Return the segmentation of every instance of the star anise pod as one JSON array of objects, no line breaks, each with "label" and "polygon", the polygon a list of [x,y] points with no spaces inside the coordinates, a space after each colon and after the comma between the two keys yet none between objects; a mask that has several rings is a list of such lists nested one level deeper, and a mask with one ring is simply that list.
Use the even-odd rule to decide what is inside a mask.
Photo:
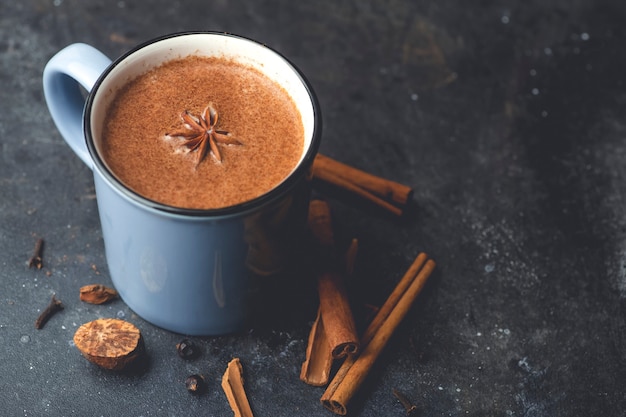
[{"label": "star anise pod", "polygon": [[185,139],[183,145],[191,151],[197,151],[197,164],[199,164],[207,153],[207,147],[219,163],[223,160],[217,144],[239,145],[243,144],[231,136],[229,132],[216,129],[218,118],[218,113],[212,103],[209,103],[199,117],[193,115],[187,110],[183,111],[180,116],[184,124],[185,130],[166,134],[171,137],[179,137]]}]

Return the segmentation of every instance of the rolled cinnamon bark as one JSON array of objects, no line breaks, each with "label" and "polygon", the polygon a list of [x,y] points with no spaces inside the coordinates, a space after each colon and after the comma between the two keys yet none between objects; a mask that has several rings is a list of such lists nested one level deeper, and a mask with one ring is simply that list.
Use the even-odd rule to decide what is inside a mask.
[{"label": "rolled cinnamon bark", "polygon": [[336,414],[347,415],[347,405],[364,381],[374,363],[386,345],[391,336],[409,310],[422,289],[435,266],[435,261],[429,260],[424,264],[426,258],[424,254],[420,254],[380,310],[364,334],[361,353],[347,358],[321,398],[323,406]]},{"label": "rolled cinnamon bark", "polygon": [[319,386],[327,384],[333,359],[341,358],[359,351],[359,340],[348,297],[344,288],[342,275],[337,271],[339,263],[335,251],[330,208],[327,202],[320,200],[312,200],[309,209],[309,226],[318,246],[317,250],[318,260],[320,267],[317,278],[319,299],[318,315],[309,336],[306,359],[302,365],[300,379],[309,384]]},{"label": "rolled cinnamon bark", "polygon": [[314,160],[313,169],[313,177],[317,179],[354,194],[371,202],[376,205],[397,215],[402,215],[405,207],[413,196],[413,189],[406,185],[371,174],[335,160],[319,153]]},{"label": "rolled cinnamon bark", "polygon": [[320,301],[320,306],[321,316],[333,359],[338,359],[357,352],[359,348],[359,341],[351,309],[350,308],[348,298],[339,274],[334,272],[327,272],[320,275],[318,279],[318,290]]}]

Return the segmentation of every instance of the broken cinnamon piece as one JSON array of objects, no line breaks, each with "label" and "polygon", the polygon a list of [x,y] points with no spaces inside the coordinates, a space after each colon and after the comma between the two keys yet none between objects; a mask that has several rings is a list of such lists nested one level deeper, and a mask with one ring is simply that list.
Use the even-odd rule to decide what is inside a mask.
[{"label": "broken cinnamon piece", "polygon": [[409,202],[413,194],[412,188],[403,184],[376,176],[335,160],[324,155],[318,154],[314,160],[313,169],[313,177],[318,180],[329,184],[340,189],[348,191],[363,198],[384,209],[398,216],[402,215],[405,207]]},{"label": "broken cinnamon piece", "polygon": [[118,293],[115,289],[99,284],[90,284],[80,288],[80,300],[88,303],[95,304],[102,304],[107,302],[118,297]]},{"label": "broken cinnamon piece", "polygon": [[[320,400],[325,407],[336,414],[347,415],[347,405],[364,381],[374,363],[386,345],[391,336],[411,307],[435,267],[435,262],[431,260],[424,262],[426,258],[424,254],[420,254],[416,259],[396,288],[392,293],[366,331],[363,338],[363,348],[360,354],[347,357]],[[412,280],[409,274],[418,269]],[[409,285],[405,286],[408,280]]]},{"label": "broken cinnamon piece", "polygon": [[222,378],[222,387],[227,397],[230,406],[234,413],[234,417],[253,417],[252,411],[249,404],[244,388],[243,369],[241,364],[239,358],[235,358],[229,362],[226,370]]},{"label": "broken cinnamon piece", "polygon": [[132,324],[121,319],[102,318],[84,324],[78,328],[74,335],[73,339],[76,346],[86,359],[95,364],[106,369],[115,370],[122,370],[141,355],[143,351],[143,341],[140,330]]},{"label": "broken cinnamon piece", "polygon": [[306,353],[306,358],[301,367],[300,379],[308,385],[317,386],[323,386],[328,384],[333,360],[331,348],[324,330],[323,323],[321,316],[321,309],[318,308],[318,313],[310,331]]}]

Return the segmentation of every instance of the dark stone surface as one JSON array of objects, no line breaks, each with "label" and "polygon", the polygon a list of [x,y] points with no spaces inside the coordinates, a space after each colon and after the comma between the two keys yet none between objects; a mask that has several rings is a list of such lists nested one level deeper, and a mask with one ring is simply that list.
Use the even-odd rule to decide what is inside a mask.
[{"label": "dark stone surface", "polygon": [[[143,416],[232,415],[218,382],[228,361],[236,355],[243,362],[250,401],[256,416],[330,416],[318,401],[323,389],[306,386],[297,379],[314,310],[314,292],[303,293],[300,274],[287,277],[293,285],[268,280],[258,318],[244,335],[191,339],[201,347],[199,358],[188,362],[178,358],[174,345],[183,338],[145,323],[120,301],[100,307],[79,302],[78,287],[95,282],[109,284],[91,174],[58,135],[44,104],[40,78],[45,62],[64,45],[79,41],[92,44],[114,59],[135,44],[164,33],[195,29],[223,30],[257,38],[290,57],[309,76],[323,108],[325,134],[321,152],[366,170],[415,187],[414,208],[403,221],[332,199],[340,236],[360,238],[361,248],[356,274],[348,286],[358,315],[366,304],[380,304],[419,251],[428,252],[438,263],[437,271],[388,346],[352,406],[353,416],[402,416],[405,412],[390,392],[397,387],[418,405],[418,416],[622,416],[626,414],[626,98],[625,5],[620,1],[564,0],[479,2],[451,1],[169,1],[27,0],[0,3],[0,350],[0,406],[6,416]],[[84,360],[70,341],[79,324],[100,317],[122,317],[141,327],[149,357],[142,367],[124,375],[103,371]],[[66,307],[39,331],[32,324],[54,292]],[[184,379],[195,372],[205,374],[209,392],[196,398],[185,391]],[[46,240],[43,271],[28,270],[26,264],[38,235]]]}]

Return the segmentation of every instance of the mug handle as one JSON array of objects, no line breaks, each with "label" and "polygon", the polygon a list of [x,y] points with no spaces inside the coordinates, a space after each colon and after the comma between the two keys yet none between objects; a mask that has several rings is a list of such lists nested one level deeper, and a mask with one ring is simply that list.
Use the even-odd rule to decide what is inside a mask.
[{"label": "mug handle", "polygon": [[93,161],[87,149],[82,123],[86,99],[80,88],[80,85],[89,93],[100,76],[111,63],[110,59],[96,49],[86,44],[77,43],[68,46],[60,51],[46,64],[43,74],[43,86],[45,99],[50,113],[59,131],[69,146],[89,168],[93,170]]}]

